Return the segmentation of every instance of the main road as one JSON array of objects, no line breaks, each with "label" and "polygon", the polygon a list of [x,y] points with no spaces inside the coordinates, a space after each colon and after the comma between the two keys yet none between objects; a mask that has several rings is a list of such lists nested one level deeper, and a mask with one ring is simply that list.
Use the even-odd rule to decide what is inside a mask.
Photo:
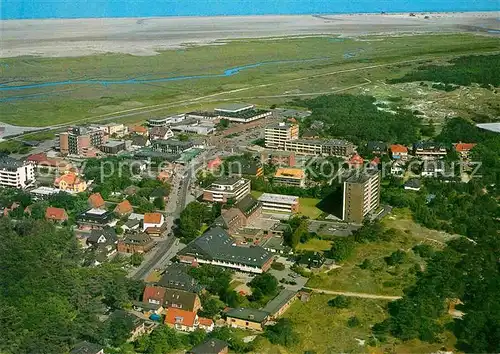
[{"label": "main road", "polygon": [[[196,171],[202,166],[203,162],[195,160],[193,164],[188,164],[186,168],[180,171],[181,176],[176,176],[172,188],[172,195],[178,191],[177,198],[170,198],[169,203],[177,203],[174,212],[167,214],[165,221],[167,224],[167,230],[163,235],[167,235],[164,240],[158,242],[158,244],[147,257],[147,258],[134,273],[129,274],[131,278],[136,280],[145,279],[154,269],[159,268],[175,256],[178,251],[179,240],[173,234],[172,229],[174,225],[174,221],[179,217],[181,212],[185,208],[189,191],[189,187],[192,179],[195,175]],[[169,208],[168,202],[166,209],[167,211]]]}]

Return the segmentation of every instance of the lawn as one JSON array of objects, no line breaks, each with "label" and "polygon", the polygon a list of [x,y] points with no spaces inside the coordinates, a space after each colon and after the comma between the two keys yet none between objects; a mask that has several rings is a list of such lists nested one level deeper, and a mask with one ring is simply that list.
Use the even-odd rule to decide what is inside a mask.
[{"label": "lawn", "polygon": [[330,250],[332,242],[332,241],[317,239],[319,238],[314,238],[309,240],[305,243],[301,243],[297,246],[297,250],[302,251],[316,251],[321,252],[325,251]]},{"label": "lawn", "polygon": [[[443,347],[451,349],[455,340],[451,333],[445,331],[443,343],[430,344],[415,340],[404,342],[389,337],[385,343],[376,342],[371,333],[371,326],[384,320],[387,316],[386,307],[388,301],[356,298],[351,298],[350,306],[346,309],[336,309],[328,306],[327,302],[335,296],[314,294],[306,304],[297,300],[283,316],[290,319],[298,336],[299,343],[293,347],[287,348],[272,345],[266,338],[259,338],[255,353],[279,354],[302,354],[308,351],[316,353],[412,353],[425,353],[436,352]],[[350,328],[346,322],[355,315],[360,321],[360,326]]]},{"label": "lawn", "polygon": [[[43,126],[73,122],[96,121],[113,117],[115,112],[139,114],[123,117],[126,121],[143,120],[151,116],[168,114],[195,105],[200,109],[222,100],[247,100],[263,106],[288,101],[295,94],[326,92],[334,92],[358,85],[399,77],[415,67],[415,62],[401,62],[418,59],[424,60],[497,50],[499,41],[492,37],[468,35],[418,35],[414,36],[368,37],[361,41],[350,39],[331,41],[326,37],[292,38],[269,40],[247,40],[231,41],[224,45],[209,45],[188,48],[184,50],[168,50],[154,56],[137,56],[118,54],[106,54],[72,58],[49,58],[29,57],[0,59],[2,80],[10,85],[18,85],[71,80],[67,85],[4,91],[0,92],[0,120],[7,123],[35,126]],[[172,81],[141,82],[119,84],[108,81],[138,78],[143,80],[195,75],[221,75],[227,69],[251,64],[258,64],[240,71],[235,75]],[[346,58],[345,53],[354,53],[354,57]]]},{"label": "lawn", "polygon": [[315,219],[319,217],[322,213],[322,211],[316,206],[320,201],[320,199],[312,198],[300,198],[299,201],[300,204],[299,211],[300,214],[308,217],[311,219]]},{"label": "lawn", "polygon": [[[412,247],[418,244],[425,243],[430,245],[437,249],[443,246],[442,242],[453,237],[444,233],[428,229],[417,224],[411,219],[406,210],[396,210],[393,215],[387,216],[382,223],[388,228],[394,228],[396,232],[394,237],[389,241],[382,241],[370,243],[358,244],[353,253],[346,261],[338,263],[342,266],[327,273],[315,274],[307,283],[307,287],[340,291],[347,291],[386,295],[402,295],[404,288],[412,284],[415,280],[414,267],[425,265],[425,261],[411,251]],[[393,266],[388,266],[384,259],[396,250],[402,250],[406,252],[407,258],[404,263]],[[360,266],[366,258],[371,264],[369,268],[363,270]]]}]

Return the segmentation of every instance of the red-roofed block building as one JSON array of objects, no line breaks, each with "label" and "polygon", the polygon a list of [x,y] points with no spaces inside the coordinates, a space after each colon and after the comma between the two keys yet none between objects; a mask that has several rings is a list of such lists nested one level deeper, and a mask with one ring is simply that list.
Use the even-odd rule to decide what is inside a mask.
[{"label": "red-roofed block building", "polygon": [[144,214],[143,227],[143,231],[145,231],[148,229],[161,229],[165,221],[164,218],[163,214],[159,213],[146,213]]},{"label": "red-roofed block building", "polygon": [[65,210],[65,209],[53,207],[49,207],[46,209],[45,218],[46,220],[50,220],[55,222],[59,222],[61,223],[67,220],[68,220],[68,216]]}]

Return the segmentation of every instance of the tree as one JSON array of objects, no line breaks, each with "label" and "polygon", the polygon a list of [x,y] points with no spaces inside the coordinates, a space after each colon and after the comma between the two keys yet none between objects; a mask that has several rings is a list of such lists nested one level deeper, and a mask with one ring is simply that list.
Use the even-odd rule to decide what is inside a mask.
[{"label": "tree", "polygon": [[137,267],[141,265],[144,259],[144,255],[140,253],[133,253],[130,258],[130,264],[133,266]]},{"label": "tree", "polygon": [[160,197],[156,197],[153,202],[153,206],[154,205],[156,209],[160,210],[164,210],[165,208],[165,202],[164,198]]},{"label": "tree", "polygon": [[350,298],[347,297],[342,295],[340,295],[330,300],[329,299],[328,304],[329,306],[337,308],[347,308],[349,307],[351,302]]},{"label": "tree", "polygon": [[350,237],[346,237],[341,239],[336,239],[333,243],[331,248],[329,252],[329,256],[337,261],[342,261],[347,259],[352,253],[355,247],[354,239]]},{"label": "tree", "polygon": [[253,291],[259,289],[264,296],[275,294],[277,292],[278,284],[278,280],[274,276],[269,273],[263,273],[254,277],[249,284]]},{"label": "tree", "polygon": [[285,346],[286,347],[290,347],[298,343],[298,338],[297,334],[293,330],[292,324],[289,319],[281,318],[277,322],[274,326],[267,326],[265,329],[264,335],[272,344]]},{"label": "tree", "polygon": [[355,316],[351,317],[350,317],[347,322],[348,327],[352,328],[357,327],[361,324],[360,320]]},{"label": "tree", "polygon": [[385,262],[390,266],[395,266],[393,265],[401,264],[405,262],[407,258],[407,256],[405,252],[401,250],[398,250],[394,252],[389,256],[384,258]]},{"label": "tree", "polygon": [[216,298],[217,297],[207,296],[203,296],[201,300],[202,304],[202,310],[199,311],[200,316],[209,318],[213,318],[219,314],[221,310],[225,307],[225,304],[221,301]]},{"label": "tree", "polygon": [[110,317],[107,321],[104,334],[106,338],[110,341],[110,344],[116,347],[126,342],[129,337],[131,332],[134,327],[134,322],[133,315],[130,315],[123,311],[115,311]]}]

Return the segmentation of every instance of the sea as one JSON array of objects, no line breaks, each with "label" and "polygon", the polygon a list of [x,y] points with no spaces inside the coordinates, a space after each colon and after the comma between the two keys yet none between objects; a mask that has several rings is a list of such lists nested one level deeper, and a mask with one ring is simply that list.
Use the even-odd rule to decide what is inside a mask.
[{"label": "sea", "polygon": [[0,0],[0,20],[11,19],[88,18],[158,17],[175,16],[222,16],[322,14],[366,13],[435,12],[500,11],[500,0]]}]

